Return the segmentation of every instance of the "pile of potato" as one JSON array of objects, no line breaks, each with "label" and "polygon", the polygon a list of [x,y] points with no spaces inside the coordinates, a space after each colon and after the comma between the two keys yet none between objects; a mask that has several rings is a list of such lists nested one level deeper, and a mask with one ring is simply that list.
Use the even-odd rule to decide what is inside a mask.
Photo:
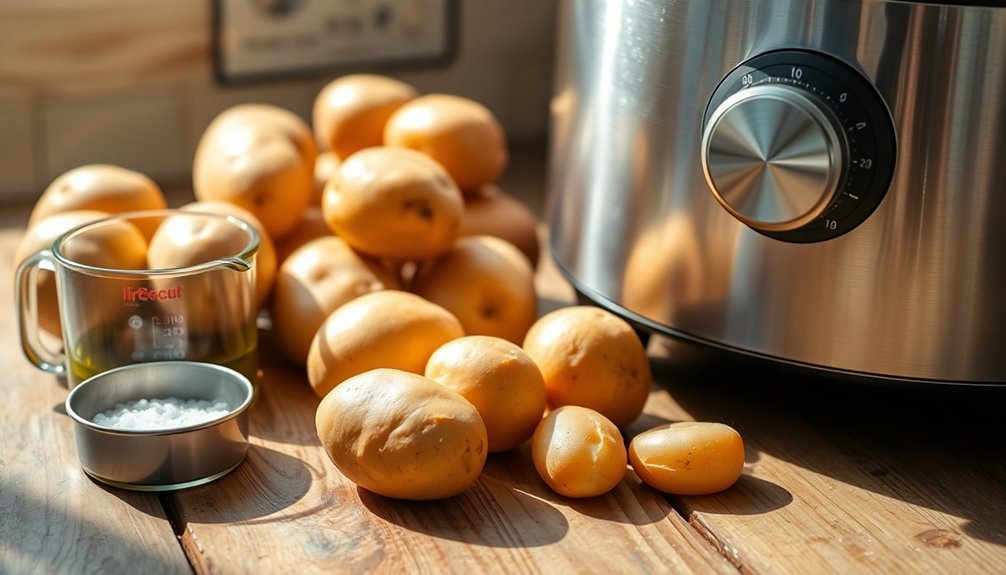
[{"label": "pile of potato", "polygon": [[[533,464],[550,488],[569,497],[589,497],[608,492],[621,481],[630,463],[642,480],[668,493],[709,493],[730,487],[743,469],[743,445],[736,431],[721,424],[672,424],[636,436],[627,448],[619,430],[640,416],[651,386],[650,365],[641,341],[627,322],[598,307],[572,306],[538,317],[534,275],[540,252],[536,217],[530,209],[497,185],[509,162],[507,137],[493,113],[476,101],[448,94],[420,94],[414,87],[386,76],[355,73],[335,79],[317,95],[310,124],[291,112],[268,104],[243,104],[222,111],[201,134],[193,164],[193,200],[181,209],[235,215],[260,231],[255,303],[270,322],[282,355],[306,372],[308,383],[321,400],[316,415],[317,433],[331,460],[351,480],[373,492],[404,499],[436,499],[461,493],[477,479],[490,453],[510,450],[530,441]],[[164,195],[148,177],[116,166],[83,166],[56,179],[42,195],[33,214],[18,258],[45,247],[68,228],[108,213],[165,207]],[[58,316],[52,314],[41,325],[58,334]],[[56,309],[55,294],[39,311]]]}]

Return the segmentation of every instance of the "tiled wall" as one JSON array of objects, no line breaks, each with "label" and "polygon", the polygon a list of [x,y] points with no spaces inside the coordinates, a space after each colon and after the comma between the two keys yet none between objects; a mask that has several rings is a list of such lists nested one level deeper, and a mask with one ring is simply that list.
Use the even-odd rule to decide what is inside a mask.
[{"label": "tiled wall", "polygon": [[[214,80],[210,47],[210,0],[180,0],[171,3],[171,21],[143,16],[166,5],[158,0],[5,0],[0,6],[0,201],[32,201],[56,176],[78,165],[101,162],[117,164],[146,173],[168,189],[189,186],[190,167],[200,133],[215,115],[230,105],[247,102],[261,102],[284,106],[309,121],[314,97],[335,74],[237,87],[220,85]],[[448,92],[480,100],[497,114],[512,141],[543,139],[547,128],[548,103],[551,93],[555,7],[553,0],[460,0],[459,50],[455,59],[444,67],[370,71],[387,73],[410,83],[422,92]],[[116,33],[128,27],[130,35]]]}]

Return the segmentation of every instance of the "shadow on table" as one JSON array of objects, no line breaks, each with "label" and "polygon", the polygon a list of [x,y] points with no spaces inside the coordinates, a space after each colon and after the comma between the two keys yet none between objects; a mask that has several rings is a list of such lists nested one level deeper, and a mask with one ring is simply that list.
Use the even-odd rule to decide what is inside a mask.
[{"label": "shadow on table", "polygon": [[375,515],[402,528],[434,537],[479,546],[525,548],[546,546],[561,541],[569,531],[569,523],[562,513],[545,501],[518,488],[512,484],[483,474],[474,486],[457,496],[434,501],[406,501],[387,498],[358,487],[359,498],[363,505]]},{"label": "shadow on table", "polygon": [[[298,458],[258,445],[251,445],[245,461],[229,474],[209,484],[184,490],[162,493],[162,502],[178,533],[183,531],[188,522],[213,524],[234,523],[255,524],[259,519],[265,522],[288,521],[291,515],[278,512],[293,506],[304,498],[310,489],[313,476],[312,471],[305,462]],[[317,509],[308,509],[298,513],[305,516],[314,513]]]},{"label": "shadow on table", "polygon": [[[92,507],[100,504],[100,497],[95,500],[94,494],[86,495],[86,490],[68,490],[70,501],[64,501],[58,497],[46,497],[45,491],[38,492],[31,482],[17,482],[0,476],[0,508],[5,508],[0,520],[0,573],[57,573],[71,570],[81,572],[100,570],[109,573],[129,573],[141,568],[158,573],[174,573],[188,564],[177,545],[151,545],[152,525],[123,521],[114,528],[91,517],[113,520],[124,518],[113,511],[105,513]],[[147,494],[124,491],[105,486],[105,490],[123,500],[132,507],[160,521],[165,520],[156,501]],[[90,564],[86,565],[81,562],[86,559]]]},{"label": "shadow on table", "polygon": [[735,515],[760,515],[783,508],[793,502],[793,496],[788,490],[770,481],[747,474],[743,474],[731,488],[726,491],[709,496],[688,496],[687,501],[687,508],[693,511]]},{"label": "shadow on table", "polygon": [[561,496],[550,489],[538,475],[531,460],[530,445],[526,443],[510,451],[490,454],[485,467],[474,485],[466,491],[452,498],[429,502],[400,501],[374,494],[362,488],[358,489],[360,500],[372,513],[402,528],[440,538],[491,547],[535,547],[548,545],[563,540],[570,528],[563,507],[576,513],[624,525],[643,526],[666,521],[669,515],[677,515],[669,503],[656,491],[641,483],[629,472],[616,488],[604,496],[579,499]]},{"label": "shadow on table", "polygon": [[517,448],[503,453],[492,454],[482,476],[493,479],[503,486],[513,486],[549,504],[555,508],[566,507],[580,514],[607,521],[629,525],[642,526],[665,521],[668,516],[676,513],[660,493],[638,481],[628,468],[624,479],[610,492],[598,497],[574,498],[561,495],[551,489],[541,478],[534,467],[529,442]]},{"label": "shadow on table", "polygon": [[[964,532],[979,539],[1006,546],[1006,501],[1003,497],[1003,479],[1006,475],[1006,453],[1001,444],[1006,435],[1006,419],[1001,416],[1006,403],[1006,389],[981,388],[848,380],[709,350],[675,340],[663,339],[651,346],[655,378],[695,420],[719,421],[734,426],[745,439],[746,447],[869,491],[965,519]],[[703,499],[689,498],[687,503],[694,509],[702,509]],[[738,486],[747,489],[755,478],[746,476]],[[768,494],[782,503],[781,493]]]}]

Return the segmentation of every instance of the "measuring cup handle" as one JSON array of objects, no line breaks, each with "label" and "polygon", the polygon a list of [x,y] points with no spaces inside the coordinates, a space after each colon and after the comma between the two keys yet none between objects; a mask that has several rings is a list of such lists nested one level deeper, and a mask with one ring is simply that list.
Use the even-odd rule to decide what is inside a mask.
[{"label": "measuring cup handle", "polygon": [[18,266],[15,282],[15,300],[18,308],[17,319],[22,350],[29,361],[44,371],[61,376],[66,374],[65,359],[63,354],[46,349],[39,338],[38,307],[38,295],[36,280],[38,273],[41,269],[55,271],[51,253],[46,249],[28,257]]}]

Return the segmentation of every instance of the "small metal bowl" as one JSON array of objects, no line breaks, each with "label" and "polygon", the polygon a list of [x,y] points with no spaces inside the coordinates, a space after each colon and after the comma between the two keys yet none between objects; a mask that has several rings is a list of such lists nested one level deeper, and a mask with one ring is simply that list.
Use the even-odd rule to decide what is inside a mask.
[{"label": "small metal bowl", "polygon": [[[78,458],[84,471],[97,480],[116,487],[141,491],[162,491],[186,488],[207,483],[227,474],[243,461],[248,449],[248,410],[253,398],[253,387],[247,378],[234,370],[214,364],[184,361],[164,361],[128,365],[107,371],[88,379],[72,389],[65,402],[66,413],[73,419]],[[145,399],[168,399],[224,401],[228,408],[228,414],[201,424],[158,430],[124,430],[103,426],[94,422],[95,416],[112,409],[118,404]]]}]

